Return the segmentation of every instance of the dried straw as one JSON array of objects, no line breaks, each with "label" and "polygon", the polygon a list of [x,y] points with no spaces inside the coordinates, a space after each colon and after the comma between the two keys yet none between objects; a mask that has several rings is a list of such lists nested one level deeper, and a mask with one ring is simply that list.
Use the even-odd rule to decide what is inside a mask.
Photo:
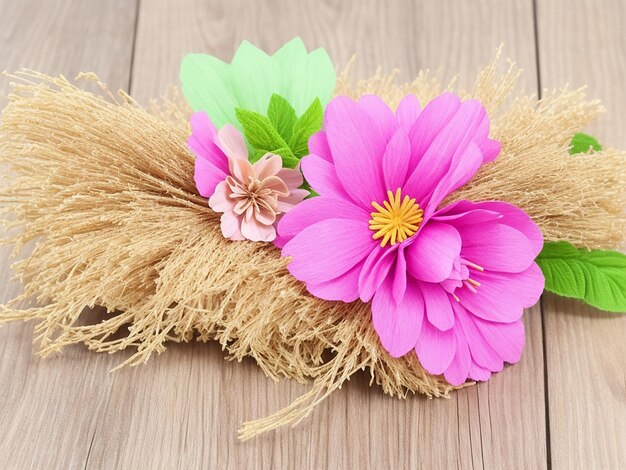
[{"label": "dried straw", "polygon": [[[358,371],[365,368],[386,394],[403,397],[414,391],[433,397],[447,396],[452,387],[441,378],[426,374],[414,355],[393,360],[381,347],[370,323],[369,305],[326,302],[308,296],[302,284],[291,277],[274,246],[223,240],[215,216],[196,192],[193,181],[193,157],[185,148],[188,112],[175,95],[147,113],[123,93],[117,98],[106,92],[101,97],[85,92],[66,80],[24,70],[15,74],[0,133],[0,159],[9,169],[0,199],[8,226],[20,228],[18,234],[5,242],[13,244],[16,256],[30,240],[36,244],[33,253],[12,265],[17,278],[24,284],[24,293],[0,308],[0,321],[39,319],[35,332],[43,357],[69,344],[84,343],[92,350],[112,353],[132,346],[137,351],[119,366],[144,363],[154,353],[162,353],[166,341],[217,340],[232,360],[251,356],[271,379],[292,378],[301,382],[314,381],[310,391],[282,410],[266,418],[244,424],[239,437],[244,440],[286,424],[296,424],[310,414],[314,407]],[[504,115],[495,112],[512,89],[518,72],[513,68],[497,79],[493,65],[480,74],[473,94],[484,102],[495,119],[493,135],[504,143],[499,161],[485,168],[472,183],[453,196],[476,200],[503,199],[523,207],[542,227],[548,240],[566,239],[580,246],[618,246],[624,238],[623,152],[607,151],[592,156],[568,157],[568,140],[600,112],[598,102],[585,102],[581,91],[565,91],[552,95],[538,105],[529,98],[518,99]],[[338,93],[357,96],[365,92],[377,92],[394,105],[406,92],[415,92],[424,104],[442,89],[437,80],[424,72],[411,84],[395,85],[393,78],[381,74],[351,86],[345,72],[339,79]],[[98,324],[85,324],[83,311],[98,305],[108,312]],[[37,299],[38,307],[19,309],[27,299]]]}]

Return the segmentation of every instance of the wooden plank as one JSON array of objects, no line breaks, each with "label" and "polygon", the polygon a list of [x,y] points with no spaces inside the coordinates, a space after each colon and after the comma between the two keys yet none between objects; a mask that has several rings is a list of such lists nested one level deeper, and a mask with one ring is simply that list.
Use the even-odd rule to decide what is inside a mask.
[{"label": "wooden plank", "polygon": [[[106,409],[102,411],[89,462],[89,467],[164,467],[183,466],[225,468],[447,468],[451,467],[544,468],[546,464],[542,340],[539,308],[534,308],[526,317],[528,344],[522,363],[494,377],[491,382],[461,391],[448,400],[430,400],[414,396],[405,401],[385,397],[378,388],[369,389],[365,376],[358,376],[316,410],[310,419],[294,429],[284,429],[243,444],[236,440],[237,426],[244,420],[267,415],[294,400],[306,388],[293,382],[271,383],[252,362],[228,363],[215,345],[176,345],[142,368],[117,372]],[[179,61],[187,51],[206,51],[227,60],[244,37],[270,51],[297,34],[311,47],[324,45],[336,62],[344,65],[354,52],[359,56],[355,71],[359,75],[371,74],[380,63],[387,71],[398,66],[407,80],[421,68],[447,67],[447,77],[460,73],[464,84],[469,84],[479,66],[488,62],[501,41],[508,43],[507,54],[515,58],[527,72],[522,82],[532,91],[536,91],[532,3],[489,0],[473,6],[459,0],[443,5],[439,2],[313,1],[212,2],[187,0],[174,3],[164,0],[141,3],[132,85],[134,97],[144,103],[177,82]]]},{"label": "wooden plank", "polygon": [[[599,468],[626,468],[626,448],[623,443],[626,432],[626,382],[625,378],[626,348],[624,337],[626,330],[626,316],[602,313],[579,302],[546,295],[544,301],[546,356],[548,372],[548,390],[551,458],[554,469]],[[623,46],[626,42],[626,4],[620,0],[604,0],[589,2],[583,0],[569,1],[539,0],[537,5],[541,79],[542,87],[553,88],[569,83],[576,87],[588,84],[588,95],[593,98],[601,98],[608,112],[590,129],[606,147],[626,148],[626,90],[621,85],[626,67],[626,57]]]},{"label": "wooden plank", "polygon": [[[0,444],[0,460],[3,468],[82,468],[88,457],[99,414],[103,413],[114,378],[107,373],[120,359],[88,352],[82,347],[68,348],[62,356],[45,361],[32,355],[32,324],[10,324],[0,329],[0,426],[4,434]],[[0,0],[0,67],[12,72],[20,67],[28,67],[52,74],[62,73],[71,79],[80,71],[94,71],[114,88],[128,88],[136,11],[134,2],[119,0],[101,2],[97,0],[23,1]],[[21,287],[10,280],[9,249],[3,246],[0,250],[0,304],[15,297]],[[0,78],[0,95],[8,93],[8,80]],[[0,97],[0,108],[6,103]]]}]

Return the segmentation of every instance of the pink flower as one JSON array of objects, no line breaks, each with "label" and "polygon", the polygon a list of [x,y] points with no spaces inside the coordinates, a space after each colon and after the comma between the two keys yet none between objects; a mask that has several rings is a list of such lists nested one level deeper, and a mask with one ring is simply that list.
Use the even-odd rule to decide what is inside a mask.
[{"label": "pink flower", "polygon": [[506,203],[462,201],[439,208],[446,196],[470,180],[482,164],[496,159],[501,144],[488,138],[489,121],[483,106],[476,100],[463,101],[448,92],[431,101],[422,111],[414,95],[405,96],[395,113],[376,96],[363,96],[357,103],[346,97],[337,97],[326,107],[324,129],[309,139],[310,155],[301,160],[304,176],[319,196],[305,201],[280,220],[278,245],[283,246],[283,255],[292,257],[288,270],[316,296],[328,300],[371,302],[372,320],[383,347],[395,358],[414,350],[424,368],[431,374],[443,374],[448,382],[457,386],[467,379],[487,380],[493,372],[502,370],[504,362],[518,362],[524,345],[523,309],[536,303],[543,289],[544,278],[534,260],[544,244],[540,230],[523,211]]},{"label": "pink flower", "polygon": [[252,165],[248,160],[248,151],[242,135],[234,126],[227,124],[218,131],[204,112],[196,112],[191,117],[192,134],[188,140],[188,146],[196,156],[194,177],[199,193],[205,197],[209,197],[209,205],[214,211],[222,213],[221,220],[221,229],[224,236],[232,240],[272,241],[276,237],[275,224],[282,214],[286,213],[305,198],[310,193],[303,189],[298,189],[304,182],[299,170],[282,168],[281,156],[268,153]]}]

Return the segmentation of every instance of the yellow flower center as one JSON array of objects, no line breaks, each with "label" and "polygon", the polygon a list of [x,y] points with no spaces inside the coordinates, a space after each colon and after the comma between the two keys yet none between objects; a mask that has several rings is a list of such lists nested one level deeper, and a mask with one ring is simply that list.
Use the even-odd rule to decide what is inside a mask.
[{"label": "yellow flower center", "polygon": [[370,230],[374,231],[373,239],[376,240],[382,238],[381,247],[385,247],[389,241],[392,246],[407,239],[416,233],[423,219],[423,211],[416,202],[415,199],[405,195],[403,201],[401,197],[401,188],[398,188],[394,194],[389,189],[387,192],[388,200],[384,201],[382,206],[376,202],[372,202],[372,206],[377,210],[371,213],[372,217],[369,222],[369,226]]}]

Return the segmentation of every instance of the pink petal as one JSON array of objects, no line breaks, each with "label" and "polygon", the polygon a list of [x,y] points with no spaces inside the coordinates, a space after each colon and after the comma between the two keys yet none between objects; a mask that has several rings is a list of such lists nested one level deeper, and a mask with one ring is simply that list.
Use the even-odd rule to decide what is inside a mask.
[{"label": "pink petal", "polygon": [[[386,146],[386,142],[380,128],[372,117],[358,104],[346,97],[340,96],[333,99],[328,105],[325,112],[325,127],[329,145],[332,152],[336,173],[344,188],[349,195],[363,206],[369,208],[372,201],[380,201],[385,200],[386,193],[382,173],[382,158]],[[305,167],[304,176],[308,178]]]},{"label": "pink petal", "polygon": [[359,290],[361,301],[366,302],[370,300],[386,278],[396,258],[396,254],[398,245],[386,248],[382,248],[378,246],[371,251],[365,262],[359,278]]},{"label": "pink petal", "polygon": [[495,160],[499,154],[501,150],[501,143],[498,141],[490,139],[486,139],[481,142],[479,146],[482,154],[483,154],[483,163],[491,162]]},{"label": "pink petal", "polygon": [[445,379],[452,385],[458,386],[463,384],[467,380],[471,363],[471,356],[467,342],[463,334],[459,329],[455,328],[451,330],[455,333],[456,343],[456,350],[454,358],[449,367],[445,370],[444,375]]},{"label": "pink petal", "polygon": [[[264,207],[260,207],[259,209],[254,211],[254,217],[256,221],[263,225],[272,225],[276,220],[276,214],[274,211],[270,211],[269,209]],[[272,241],[275,237],[275,230],[273,235]]]},{"label": "pink petal", "polygon": [[303,183],[303,178],[302,174],[299,169],[282,168],[277,174],[278,177],[285,182],[290,191],[294,190],[300,187]]},{"label": "pink petal", "polygon": [[[244,221],[248,221],[252,220],[254,213],[254,208],[252,205],[248,205],[246,209],[245,208],[244,216],[242,220],[242,224],[243,222]],[[241,212],[234,211],[238,214],[241,215]]]},{"label": "pink petal", "polygon": [[325,132],[323,131],[319,131],[311,136],[309,139],[308,144],[309,153],[320,157],[325,160],[332,163],[333,161],[332,155]]},{"label": "pink petal", "polygon": [[304,176],[309,184],[316,192],[322,196],[327,196],[347,200],[352,200],[345,190],[338,178],[333,164],[315,155],[311,155],[304,157],[301,161],[301,165]]},{"label": "pink petal", "polygon": [[469,371],[469,378],[476,381],[488,381],[491,376],[491,371],[478,365],[476,362],[472,361]]},{"label": "pink petal", "polygon": [[456,349],[456,341],[453,329],[442,331],[432,326],[428,320],[424,320],[422,326],[421,332],[416,344],[416,353],[421,364],[424,369],[431,374],[436,375],[442,374],[449,366],[454,357]]},{"label": "pink petal", "polygon": [[513,273],[523,271],[531,265],[535,258],[535,252],[528,238],[522,233],[507,225],[502,224],[498,219],[487,223],[470,224],[457,227],[463,242],[461,253],[464,258],[477,264],[488,270]]},{"label": "pink petal", "polygon": [[195,155],[209,161],[209,162],[223,173],[228,172],[228,160],[226,156],[223,152],[214,142],[217,136],[217,130],[205,112],[196,112],[191,115],[190,122],[192,134],[188,139],[188,147]]},{"label": "pink petal", "polygon": [[288,239],[292,238],[306,228],[320,221],[332,218],[341,218],[350,219],[358,221],[369,221],[369,213],[349,201],[340,199],[334,199],[321,196],[308,199],[303,201],[283,217],[278,225],[278,231],[280,236]]},{"label": "pink petal", "polygon": [[[283,238],[277,230],[277,234],[276,237],[273,242],[276,247],[282,250],[286,244],[289,240],[288,238],[284,237]],[[277,216],[278,225],[280,223],[282,215]]]},{"label": "pink petal", "polygon": [[275,196],[286,197],[289,195],[289,190],[287,186],[279,177],[275,176],[271,176],[266,178],[261,181],[261,187],[265,189],[270,189]]},{"label": "pink petal", "polygon": [[407,266],[409,273],[419,280],[430,282],[440,282],[445,280],[451,273],[455,259],[459,256],[461,249],[461,237],[455,228],[447,224],[436,222],[428,222],[416,235],[412,244],[408,245],[406,250]]},{"label": "pink petal", "polygon": [[223,213],[220,220],[221,222],[220,226],[223,236],[228,239],[233,240],[243,240],[244,238],[241,232],[241,219],[232,212],[228,211]]},{"label": "pink petal", "polygon": [[231,171],[231,175],[235,178],[242,183],[247,184],[250,178],[255,178],[254,170],[250,162],[246,159],[238,159],[234,160],[230,159]]},{"label": "pink petal", "polygon": [[332,301],[352,302],[359,298],[358,283],[359,277],[363,264],[359,263],[347,272],[334,279],[318,284],[307,284],[308,291],[313,295],[321,299]]},{"label": "pink petal", "polygon": [[364,95],[359,99],[358,103],[370,116],[379,125],[383,138],[388,141],[398,128],[398,122],[394,114],[387,104],[378,96],[369,94],[371,95]]},{"label": "pink petal", "polygon": [[[456,155],[462,154],[475,136],[475,130],[485,115],[485,111],[481,103],[476,100],[468,100],[461,104],[442,130],[435,136],[405,184],[406,191],[414,197],[422,204],[425,202],[426,198],[436,187],[450,170],[456,171],[451,165]],[[479,164],[482,163],[482,154],[476,149],[479,155]],[[417,125],[426,113],[426,108],[418,120]]]},{"label": "pink petal", "polygon": [[511,323],[517,320],[522,316],[524,308],[530,307],[536,303],[543,291],[544,283],[543,273],[534,262],[528,269],[520,273],[471,272],[471,277],[480,283],[475,294],[466,288],[457,289],[455,293],[459,298],[462,305],[475,315],[483,319],[495,322]]},{"label": "pink petal", "polygon": [[460,152],[458,157],[455,156],[451,162],[451,168],[435,185],[435,189],[429,199],[425,212],[425,217],[430,216],[447,196],[454,191],[469,182],[479,169],[482,164],[482,155],[478,147],[471,141],[464,151]]},{"label": "pink petal", "polygon": [[247,240],[267,242],[273,241],[276,236],[276,232],[273,225],[266,225],[260,222],[254,217],[247,220],[244,218],[241,223],[241,233]]},{"label": "pink petal", "polygon": [[248,156],[248,151],[242,135],[232,124],[225,124],[218,132],[216,143],[228,157],[231,160],[238,160],[240,159],[247,160]]},{"label": "pink petal", "polygon": [[225,181],[222,181],[216,186],[214,194],[210,197],[209,201],[209,207],[216,212],[223,212],[232,211],[235,206],[235,202],[229,197]]},{"label": "pink petal", "polygon": [[396,117],[401,127],[408,133],[419,116],[421,111],[418,99],[415,95],[409,94],[404,97],[399,104],[396,110]]},{"label": "pink petal", "polygon": [[420,114],[411,128],[409,132],[409,139],[411,143],[412,156],[409,164],[409,168],[414,169],[435,138],[441,131],[455,114],[460,106],[460,99],[452,93],[445,93],[430,101]]},{"label": "pink petal", "polygon": [[449,278],[437,284],[449,293],[453,293],[456,289],[462,287],[463,283],[463,281],[450,278]]},{"label": "pink petal", "polygon": [[202,157],[197,157],[195,161],[194,180],[199,193],[202,197],[211,197],[215,191],[218,184],[226,178],[227,174],[204,158]]},{"label": "pink petal", "polygon": [[376,293],[372,302],[372,322],[383,346],[392,357],[401,357],[413,349],[420,334],[423,318],[423,302],[418,289],[413,286],[409,286],[401,303],[396,305],[393,299],[390,283],[387,279]]},{"label": "pink petal", "polygon": [[483,157],[483,163],[488,163],[496,159],[501,149],[501,145],[500,142],[488,138],[490,130],[490,121],[486,113],[476,131],[474,141],[478,146]]},{"label": "pink petal", "polygon": [[284,213],[289,212],[292,208],[299,204],[309,195],[309,191],[302,189],[292,189],[287,197],[279,197],[277,203],[277,211]]},{"label": "pink petal", "polygon": [[267,153],[252,165],[255,172],[257,179],[262,181],[267,178],[276,176],[282,168],[282,158],[278,155]]},{"label": "pink petal", "polygon": [[493,372],[501,371],[503,368],[503,361],[489,343],[484,338],[482,334],[475,324],[476,318],[460,304],[456,302],[453,305],[457,317],[465,335],[470,351],[473,360],[479,365]]},{"label": "pink petal", "polygon": [[[338,277],[348,271],[367,256],[376,245],[372,238],[367,222],[348,219],[326,219],[305,228],[286,244],[282,251],[283,256],[293,256],[288,268],[292,275],[298,279],[307,283],[319,284]],[[295,210],[284,217],[288,217]]]},{"label": "pink petal", "polygon": [[449,280],[453,279],[454,280],[466,280],[469,276],[469,269],[466,264],[461,263],[461,258],[456,258],[453,264],[453,269],[448,279]]},{"label": "pink petal", "polygon": [[217,129],[209,117],[206,112],[202,111],[191,113],[190,120],[190,125],[192,133],[201,143],[212,143],[217,135]]},{"label": "pink petal", "polygon": [[504,362],[515,363],[521,359],[525,341],[525,335],[523,322],[521,320],[510,323],[495,323],[475,318],[475,323],[484,338],[501,358]]},{"label": "pink petal", "polygon": [[454,326],[455,322],[454,314],[449,296],[441,286],[433,283],[422,282],[419,284],[424,299],[426,315],[430,323],[436,328],[443,331],[448,330]]},{"label": "pink petal", "polygon": [[410,144],[405,131],[401,127],[392,136],[387,145],[382,161],[382,165],[385,183],[385,187],[392,191],[396,190],[404,185],[406,179],[410,157]]},{"label": "pink petal", "polygon": [[520,209],[508,203],[495,201],[475,203],[468,201],[459,201],[450,205],[438,212],[434,217],[438,220],[445,220],[456,219],[453,225],[458,226],[462,224],[483,222],[491,219],[482,215],[478,217],[478,212],[484,213],[498,214],[498,222],[508,225],[521,232],[527,237],[533,248],[534,258],[538,255],[543,246],[543,236],[540,229],[528,215]]},{"label": "pink petal", "polygon": [[[431,218],[432,221],[446,222],[455,227],[493,221],[493,220],[502,219],[503,215],[498,212],[484,209],[472,209],[479,205],[463,200],[451,204],[435,212]],[[469,204],[466,211],[462,209],[466,207],[463,203]]]},{"label": "pink petal", "polygon": [[[407,289],[407,276],[406,259],[404,253],[404,246],[400,244],[397,251],[392,288],[392,293],[394,301],[398,304],[402,301]],[[414,281],[415,285],[417,285],[417,281]]]}]

